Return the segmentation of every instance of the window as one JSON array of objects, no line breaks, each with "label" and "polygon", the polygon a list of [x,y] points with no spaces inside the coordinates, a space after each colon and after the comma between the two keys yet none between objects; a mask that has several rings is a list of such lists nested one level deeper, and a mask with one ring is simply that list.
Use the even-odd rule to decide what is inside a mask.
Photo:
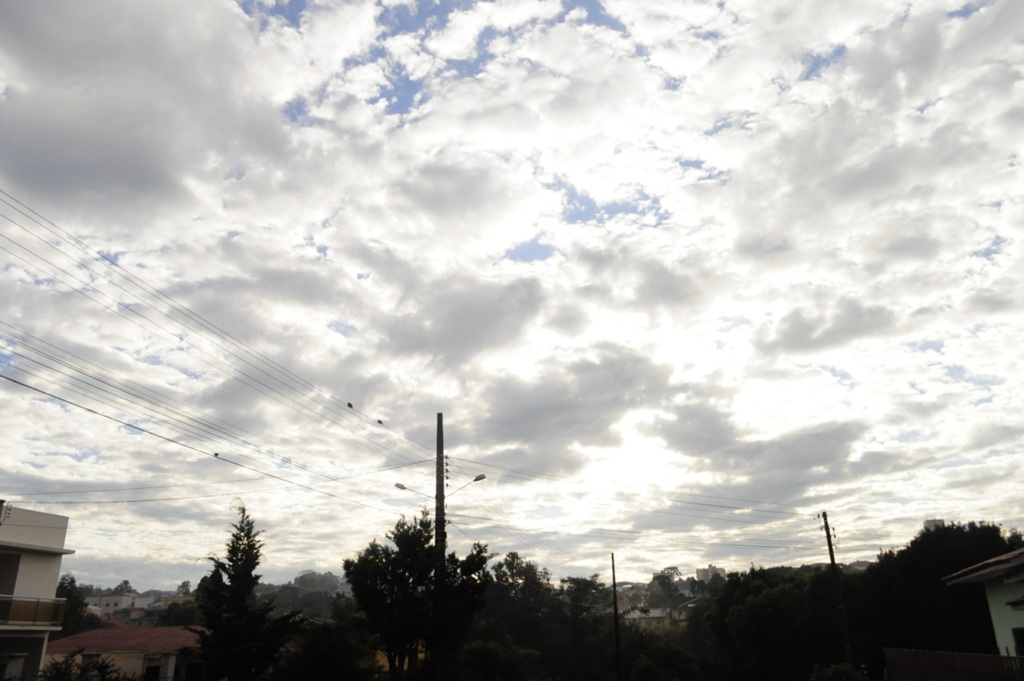
[{"label": "window", "polygon": [[1024,628],[1013,628],[1012,630],[1013,640],[1015,649],[1014,656],[1024,656]]}]

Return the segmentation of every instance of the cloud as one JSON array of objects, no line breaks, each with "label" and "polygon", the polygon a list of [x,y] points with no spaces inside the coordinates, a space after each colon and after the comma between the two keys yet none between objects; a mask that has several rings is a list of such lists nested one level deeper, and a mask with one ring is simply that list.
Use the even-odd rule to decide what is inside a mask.
[{"label": "cloud", "polygon": [[626,348],[606,345],[595,348],[595,356],[559,363],[557,369],[539,370],[534,377],[504,377],[483,386],[482,397],[487,410],[477,418],[467,439],[487,448],[499,447],[503,443],[516,443],[517,447],[497,452],[493,460],[505,465],[531,469],[543,473],[558,473],[578,470],[585,460],[573,449],[580,445],[610,447],[622,442],[615,426],[632,410],[646,407],[662,389],[667,378],[667,371],[639,354]]},{"label": "cloud", "polygon": [[[1012,472],[1021,443],[1019,378],[1021,98],[1021,3],[745,3],[531,0],[258,4],[221,1],[153,4],[106,0],[54,15],[33,3],[0,3],[0,300],[0,376],[20,377],[53,397],[2,381],[0,443],[11,454],[8,499],[72,516],[69,567],[87,581],[113,583],[135,564],[168,585],[202,576],[205,555],[222,548],[236,495],[268,526],[267,574],[289,578],[302,568],[329,569],[422,504],[392,485],[433,489],[434,414],[444,413],[454,476],[489,475],[457,496],[464,535],[537,559],[559,575],[603,571],[610,545],[641,558],[624,570],[642,577],[665,565],[810,563],[821,553],[805,541],[807,514],[824,506],[850,529],[843,549],[869,559],[880,545],[904,543],[926,516],[1024,523]],[[127,491],[78,495],[114,481]]]},{"label": "cloud", "polygon": [[779,350],[787,352],[807,352],[842,345],[857,339],[889,331],[896,323],[896,316],[891,310],[879,305],[866,305],[857,300],[843,298],[836,301],[830,313],[809,315],[801,309],[792,310],[780,319],[773,337],[765,343],[766,350]]},{"label": "cloud", "polygon": [[480,353],[497,349],[516,340],[539,311],[543,295],[537,280],[524,279],[505,285],[482,285],[465,280],[461,281],[440,282],[415,296],[420,301],[415,312],[396,315],[383,326],[388,349],[398,354],[413,352],[425,353],[450,367],[468,362]]}]

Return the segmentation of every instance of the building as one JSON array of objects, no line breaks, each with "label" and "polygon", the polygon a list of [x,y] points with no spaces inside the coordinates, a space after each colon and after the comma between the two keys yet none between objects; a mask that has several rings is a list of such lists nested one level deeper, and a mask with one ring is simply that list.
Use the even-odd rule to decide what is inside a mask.
[{"label": "building", "polygon": [[667,629],[684,623],[684,618],[680,612],[673,608],[649,608],[642,610],[637,609],[631,610],[624,615],[624,621],[642,629]]},{"label": "building", "polygon": [[199,681],[203,676],[197,652],[198,635],[185,627],[137,627],[116,626],[88,631],[61,639],[50,644],[47,650],[47,660],[61,660],[79,650],[81,661],[87,664],[90,659],[108,658],[122,673],[137,675],[143,681]]},{"label": "building", "polygon": [[709,582],[713,575],[717,574],[723,578],[727,577],[727,571],[723,568],[709,564],[707,568],[698,568],[696,571],[696,579],[705,583]]},{"label": "building", "polygon": [[1024,549],[1018,549],[966,568],[944,579],[948,585],[971,583],[980,583],[984,585],[991,619],[1000,655],[1009,656],[1024,656]]},{"label": "building", "polygon": [[0,500],[0,679],[34,679],[38,675],[50,632],[60,630],[64,612],[64,600],[55,598],[63,556],[74,552],[64,548],[68,517],[14,508]]},{"label": "building", "polygon": [[136,592],[119,592],[109,591],[103,594],[95,594],[86,597],[86,605],[104,616],[109,616],[119,611],[146,607],[149,603],[147,598]]}]

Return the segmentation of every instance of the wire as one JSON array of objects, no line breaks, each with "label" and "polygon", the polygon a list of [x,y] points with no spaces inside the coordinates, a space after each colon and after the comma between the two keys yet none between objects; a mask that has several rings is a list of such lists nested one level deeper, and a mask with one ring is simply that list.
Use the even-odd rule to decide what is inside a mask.
[{"label": "wire", "polygon": [[42,390],[0,373],[0,378],[55,399],[93,414],[158,438],[165,441],[230,464],[288,484],[297,487],[349,503],[379,511],[390,513],[391,511],[353,500],[340,497],[324,490],[317,489],[305,484],[293,481],[275,474],[259,470],[241,463],[229,459],[215,452],[211,453],[171,438],[102,413],[90,408]]},{"label": "wire", "polygon": [[[177,319],[166,312],[157,310],[159,314],[196,332],[202,332],[188,322],[195,322],[205,330],[243,353],[253,356],[258,362],[273,369],[273,374],[230,348],[217,344],[219,348],[255,370],[263,372],[270,378],[291,389],[296,389],[295,385],[281,379],[281,375],[315,394],[316,399],[307,394],[304,399],[328,407],[332,414],[346,418],[353,416],[369,426],[379,425],[402,444],[402,452],[390,451],[401,456],[421,456],[424,449],[421,445],[400,436],[377,420],[373,420],[352,407],[352,403],[346,403],[348,411],[341,407],[340,401],[328,398],[312,383],[285,368],[236,338],[216,325],[184,307],[174,299],[146,283],[143,279],[127,271],[114,259],[100,251],[90,251],[84,243],[5,191],[0,190],[0,194],[12,200],[0,200],[55,236],[66,239],[80,251],[91,257],[95,257],[113,272],[125,279],[141,290],[169,305],[172,310],[187,320]],[[228,367],[230,371],[255,381],[298,406],[298,402],[244,372]],[[4,215],[6,219],[48,246],[66,257],[70,257],[55,246],[35,235],[22,224]],[[23,245],[17,245],[52,266],[57,267]],[[130,291],[108,278],[108,282],[130,295]],[[132,307],[127,308],[152,323],[153,322]],[[193,349],[199,350],[217,362],[220,361],[193,345]],[[87,286],[92,286],[75,277],[68,275]],[[97,273],[86,265],[80,265],[95,274]],[[361,438],[360,432],[349,429],[355,435]],[[365,441],[371,446],[378,446],[370,440]],[[411,452],[405,444],[413,446]],[[68,272],[58,267],[63,272]]]}]

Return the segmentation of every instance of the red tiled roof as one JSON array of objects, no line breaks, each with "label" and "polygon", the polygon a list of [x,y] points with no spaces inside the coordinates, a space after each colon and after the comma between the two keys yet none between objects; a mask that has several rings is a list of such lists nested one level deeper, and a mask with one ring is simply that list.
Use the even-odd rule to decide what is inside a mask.
[{"label": "red tiled roof", "polygon": [[104,627],[50,642],[47,647],[46,654],[66,654],[81,648],[87,653],[135,652],[152,655],[196,648],[198,635],[184,627]]}]

